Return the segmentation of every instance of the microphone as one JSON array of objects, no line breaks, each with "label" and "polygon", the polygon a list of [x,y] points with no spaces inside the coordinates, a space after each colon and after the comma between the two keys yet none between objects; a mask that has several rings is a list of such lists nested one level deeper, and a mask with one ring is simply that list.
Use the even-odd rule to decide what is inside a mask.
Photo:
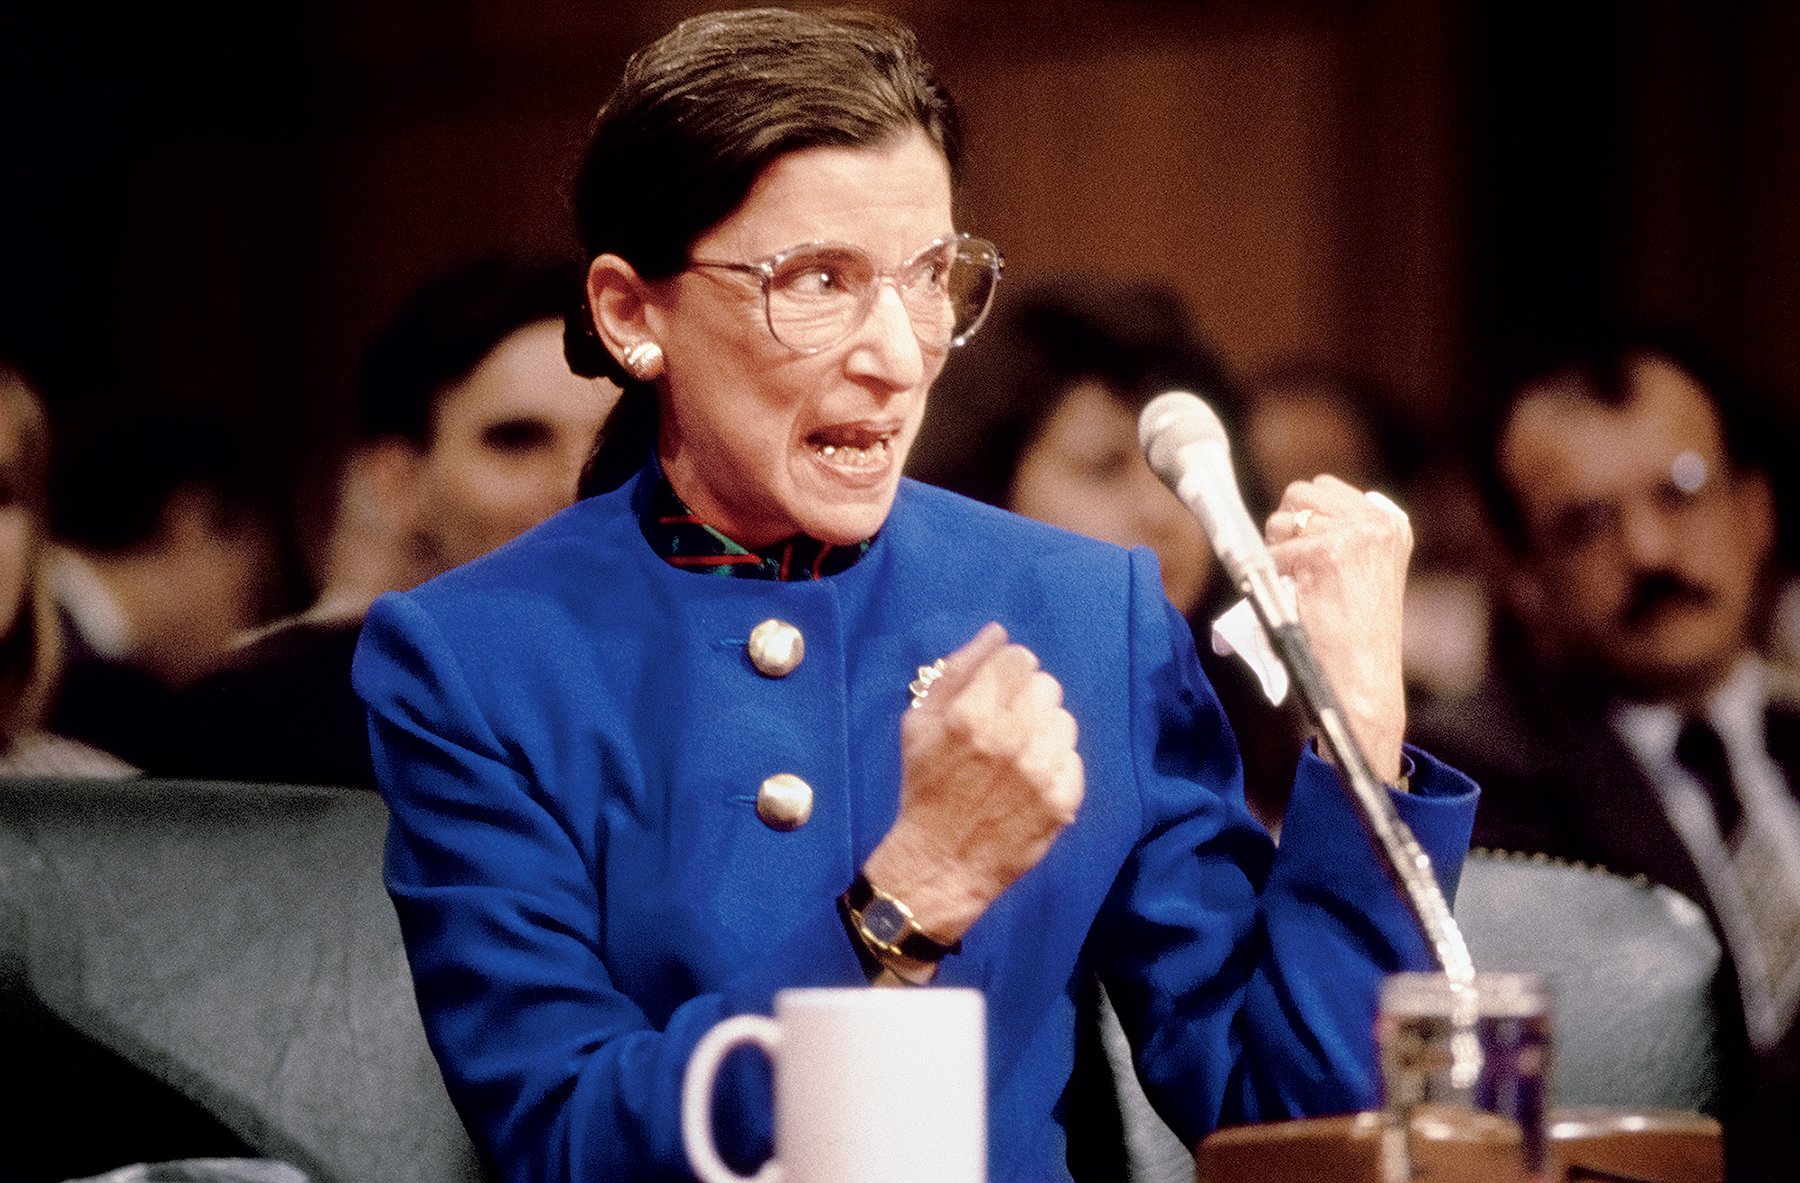
[{"label": "microphone", "polygon": [[1260,529],[1250,517],[1239,491],[1222,422],[1206,402],[1187,391],[1169,391],[1150,400],[1139,416],[1139,440],[1153,473],[1195,514],[1228,575],[1243,594],[1250,598],[1269,627],[1299,624],[1291,590],[1279,578]]},{"label": "microphone", "polygon": [[1225,570],[1253,606],[1272,645],[1283,660],[1325,748],[1338,764],[1364,824],[1440,964],[1454,984],[1472,983],[1475,974],[1465,942],[1421,848],[1369,766],[1300,621],[1291,584],[1281,579],[1262,535],[1243,504],[1231,463],[1227,438],[1220,419],[1202,399],[1186,391],[1168,391],[1150,400],[1139,416],[1139,440],[1151,469],[1198,518]]}]

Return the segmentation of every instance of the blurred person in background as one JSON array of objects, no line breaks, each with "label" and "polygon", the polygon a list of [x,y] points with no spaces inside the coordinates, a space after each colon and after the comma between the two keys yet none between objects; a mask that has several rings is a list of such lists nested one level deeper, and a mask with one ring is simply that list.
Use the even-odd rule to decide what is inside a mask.
[{"label": "blurred person in background", "polygon": [[1479,844],[1588,862],[1667,885],[1708,910],[1730,960],[1719,989],[1728,1178],[1735,1180],[1792,1179],[1797,1149],[1793,1112],[1800,1085],[1800,673],[1770,658],[1763,646],[1777,526],[1775,501],[1764,461],[1772,442],[1733,377],[1695,343],[1664,332],[1605,328],[1521,359],[1482,434],[1489,444],[1482,477],[1507,549],[1503,600],[1516,642],[1496,652],[1490,676],[1468,696],[1417,715],[1417,731],[1484,786],[1474,834]]},{"label": "blurred person in background", "polygon": [[1468,461],[1443,441],[1429,441],[1392,394],[1338,365],[1296,357],[1264,369],[1244,385],[1242,448],[1246,495],[1259,512],[1269,512],[1292,482],[1331,472],[1360,487],[1386,490],[1405,506],[1414,525],[1415,551],[1407,582],[1403,656],[1409,695],[1415,703],[1470,690],[1484,673],[1490,633],[1489,558],[1495,549]]},{"label": "blurred person in background", "polygon": [[955,356],[938,380],[939,398],[910,459],[909,476],[1122,546],[1146,545],[1156,552],[1167,595],[1184,614],[1199,607],[1213,574],[1211,548],[1194,515],[1169,495],[1143,460],[1137,434],[1137,413],[1153,396],[1176,387],[1198,393],[1228,417],[1233,389],[1216,355],[1196,335],[1178,293],[1151,282],[1068,277],[1002,288],[981,336]]},{"label": "blurred person in background", "polygon": [[1247,497],[1254,498],[1253,512],[1267,513],[1290,483],[1330,471],[1363,488],[1392,487],[1398,467],[1393,458],[1398,447],[1387,444],[1389,425],[1377,426],[1376,418],[1385,402],[1370,384],[1327,362],[1294,357],[1259,371],[1245,383],[1240,437]]},{"label": "blurred person in background", "polygon": [[[30,1183],[85,1177],[121,1164],[193,1156],[225,1157],[250,1153],[250,1148],[211,1114],[150,1071],[133,1064],[70,1023],[28,988],[0,989],[0,1062],[6,1074],[4,1113],[0,1113],[0,1139],[6,1147],[0,1177]],[[0,362],[0,778],[107,778],[132,776],[136,769],[104,751],[46,730],[45,720],[61,666],[62,629],[47,581],[50,419],[34,390],[20,374]],[[21,883],[10,879],[0,893],[36,894],[29,865]],[[20,913],[42,916],[35,902]]]},{"label": "blurred person in background", "polygon": [[162,741],[172,695],[218,664],[243,633],[267,619],[274,607],[280,572],[277,517],[260,452],[247,434],[223,415],[180,409],[111,415],[74,425],[58,439],[51,472],[50,524],[58,545],[51,572],[53,594],[61,617],[67,665],[51,716],[51,728],[149,768]]},{"label": "blurred person in background", "polygon": [[1242,394],[1215,351],[1199,334],[1179,293],[1151,281],[1057,277],[1002,292],[982,333],[954,358],[936,383],[933,405],[909,464],[910,476],[1066,529],[1126,547],[1147,546],[1156,553],[1166,594],[1194,628],[1200,655],[1243,750],[1247,796],[1264,824],[1277,825],[1293,778],[1304,726],[1294,701],[1273,708],[1240,660],[1213,652],[1211,622],[1237,598],[1225,580],[1217,579],[1210,543],[1193,513],[1165,488],[1146,463],[1138,439],[1138,414],[1151,399],[1171,389],[1189,390],[1207,400],[1230,430]]},{"label": "blurred person in background", "polygon": [[180,696],[167,747],[149,766],[154,773],[210,778],[373,787],[364,711],[349,685],[351,657],[367,606],[383,591],[406,589],[486,552],[574,502],[580,470],[594,450],[617,387],[571,374],[562,354],[562,322],[567,306],[580,295],[580,269],[572,262],[488,256],[445,271],[420,288],[371,340],[357,380],[358,437],[342,465],[334,523],[324,545],[319,595],[308,611],[263,630]]},{"label": "blurred person in background", "polygon": [[130,765],[98,749],[46,730],[46,720],[62,666],[62,636],[47,577],[46,550],[49,450],[49,421],[43,405],[21,374],[0,363],[0,776],[124,776],[136,771]]}]

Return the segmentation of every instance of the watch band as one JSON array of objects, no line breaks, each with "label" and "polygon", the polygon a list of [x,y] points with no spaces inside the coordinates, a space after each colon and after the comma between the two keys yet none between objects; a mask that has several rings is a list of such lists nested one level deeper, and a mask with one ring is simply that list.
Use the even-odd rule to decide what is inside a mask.
[{"label": "watch band", "polygon": [[869,946],[859,929],[857,915],[852,912],[849,905],[849,893],[845,892],[838,897],[837,904],[838,911],[851,945],[868,981],[873,985],[883,975],[892,974]]},{"label": "watch band", "polygon": [[860,871],[840,900],[859,942],[871,953],[902,957],[915,962],[933,964],[961,951],[961,940],[948,944],[935,940],[920,930],[909,908],[899,900],[876,889]]}]

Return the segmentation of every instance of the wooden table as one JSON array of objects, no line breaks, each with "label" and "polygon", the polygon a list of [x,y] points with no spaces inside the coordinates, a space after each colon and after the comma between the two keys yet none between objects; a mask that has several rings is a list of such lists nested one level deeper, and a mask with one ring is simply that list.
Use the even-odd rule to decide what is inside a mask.
[{"label": "wooden table", "polygon": [[[1722,1183],[1724,1175],[1720,1127],[1713,1119],[1691,1112],[1581,1108],[1554,1110],[1551,1121],[1552,1181],[1571,1183]],[[1377,1111],[1347,1115],[1221,1129],[1203,1141],[1196,1154],[1198,1183],[1292,1183],[1318,1179],[1331,1183],[1383,1183],[1383,1117]],[[1521,1172],[1518,1127],[1494,1115],[1427,1105],[1414,1117],[1411,1134],[1416,1180],[1432,1183],[1503,1183],[1531,1178]]]}]

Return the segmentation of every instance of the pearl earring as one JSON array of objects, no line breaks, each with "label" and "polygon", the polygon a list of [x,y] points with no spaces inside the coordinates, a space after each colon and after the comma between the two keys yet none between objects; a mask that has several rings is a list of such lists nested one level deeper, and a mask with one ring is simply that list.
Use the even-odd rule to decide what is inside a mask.
[{"label": "pearl earring", "polygon": [[625,351],[622,361],[624,366],[633,378],[641,382],[651,381],[662,374],[665,358],[661,347],[653,341],[643,340],[632,345]]}]

